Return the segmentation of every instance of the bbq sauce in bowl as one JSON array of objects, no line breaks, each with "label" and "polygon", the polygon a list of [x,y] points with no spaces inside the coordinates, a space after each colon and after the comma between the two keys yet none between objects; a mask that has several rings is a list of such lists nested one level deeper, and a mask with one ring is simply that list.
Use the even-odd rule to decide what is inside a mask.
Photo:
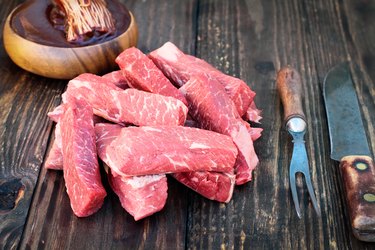
[{"label": "bbq sauce in bowl", "polygon": [[13,10],[8,17],[5,23],[3,33],[4,47],[9,56],[17,65],[26,70],[42,76],[59,79],[71,79],[78,75],[83,73],[104,74],[116,68],[115,58],[125,49],[137,45],[138,37],[138,29],[134,16],[126,7],[116,0],[105,0],[107,8],[111,14],[115,28],[111,32],[105,33],[86,34],[83,38],[72,42],[67,40],[67,34],[64,26],[62,17],[58,15],[57,16],[51,1],[57,0],[30,0],[20,5]]},{"label": "bbq sauce in bowl", "polygon": [[[129,12],[125,6],[115,0],[107,0],[107,7],[114,20],[115,26],[115,32],[109,35],[95,36],[93,34],[91,39],[71,43],[67,41],[64,29],[64,23],[63,16],[59,16],[55,10],[54,6],[50,0],[31,0],[33,1],[28,1],[18,7],[13,14],[11,20],[11,27],[17,34],[28,40],[45,45],[59,47],[79,47],[102,43],[115,38],[124,33],[128,28],[131,20]],[[60,21],[61,25],[55,25]]]}]

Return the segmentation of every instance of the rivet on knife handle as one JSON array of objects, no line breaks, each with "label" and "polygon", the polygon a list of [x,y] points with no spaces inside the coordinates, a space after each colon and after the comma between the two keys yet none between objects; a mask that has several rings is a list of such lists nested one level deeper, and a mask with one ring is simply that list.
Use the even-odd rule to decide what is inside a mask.
[{"label": "rivet on knife handle", "polygon": [[374,233],[375,225],[375,168],[373,160],[367,156],[346,156],[341,159],[340,166],[340,170],[343,180],[346,193],[346,197],[354,235],[359,239],[365,241],[375,241]]},{"label": "rivet on knife handle", "polygon": [[283,68],[278,72],[277,77],[277,86],[284,109],[284,121],[286,122],[290,119],[294,117],[299,117],[306,121],[305,116],[302,107],[302,88],[301,79],[299,73],[294,69],[289,66]]}]

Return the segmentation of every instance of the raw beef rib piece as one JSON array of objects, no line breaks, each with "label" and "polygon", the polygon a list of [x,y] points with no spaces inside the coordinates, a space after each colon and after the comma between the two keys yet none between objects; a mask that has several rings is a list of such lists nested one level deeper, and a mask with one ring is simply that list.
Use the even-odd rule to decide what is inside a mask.
[{"label": "raw beef rib piece", "polygon": [[228,202],[231,200],[234,188],[235,182],[235,175],[231,173],[226,173],[210,172],[204,171],[206,172],[187,172],[175,173],[171,175],[185,185],[205,197],[211,200],[215,200],[221,202]]},{"label": "raw beef rib piece", "polygon": [[130,88],[123,90],[113,85],[109,85],[104,78],[91,74],[85,73],[69,81],[67,90],[62,97],[64,103],[68,103],[72,99],[78,98],[85,99],[93,109],[95,114],[108,120],[113,122],[122,124],[129,123],[140,126],[147,125],[183,125],[186,119],[187,107],[180,101],[174,98],[146,92]]},{"label": "raw beef rib piece", "polygon": [[60,105],[54,108],[54,110],[48,113],[48,116],[50,119],[51,120],[57,123],[58,123],[60,118],[64,112],[64,106],[65,105],[61,104]]},{"label": "raw beef rib piece", "polygon": [[179,126],[165,126],[123,127],[112,124],[97,124],[95,127],[97,138],[97,146],[99,157],[110,167],[112,171],[120,175],[132,176],[153,174],[200,171],[232,172],[234,164],[236,160],[237,150],[230,137],[221,134],[206,130]]},{"label": "raw beef rib piece", "polygon": [[[60,119],[63,115],[65,108],[64,109],[65,104],[60,104],[62,105],[57,106],[53,111],[48,113],[48,115],[52,121],[56,122],[55,131],[55,137],[52,145],[47,157],[46,162],[44,166],[48,169],[59,170],[63,170],[63,165],[62,148],[61,144],[62,144],[61,134],[59,120],[60,122]],[[93,120],[94,124],[101,122],[105,122],[106,121],[102,118],[95,115],[94,114]]]},{"label": "raw beef rib piece", "polygon": [[121,70],[117,70],[106,74],[102,76],[105,80],[106,79],[113,84],[118,87],[122,89],[126,89],[130,87],[128,83],[128,81],[123,75]]},{"label": "raw beef rib piece", "polygon": [[63,165],[62,144],[61,132],[60,127],[60,123],[57,123],[55,127],[55,136],[54,141],[52,145],[45,163],[45,167],[48,169],[61,170],[63,169]]},{"label": "raw beef rib piece", "polygon": [[252,171],[256,166],[258,162],[258,158],[254,150],[253,144],[248,123],[244,122],[239,115],[231,99],[226,94],[223,86],[214,78],[210,78],[210,76],[201,75],[197,75],[190,78],[190,80],[183,86],[180,89],[184,94],[189,104],[189,113],[199,124],[201,128],[207,129],[230,136],[238,149],[238,157],[235,168],[236,178],[236,184],[238,185],[243,184],[251,180],[251,175]]},{"label": "raw beef rib piece", "polygon": [[60,120],[62,144],[63,156],[63,170],[65,183],[71,206],[74,213],[79,217],[89,216],[99,210],[103,203],[106,195],[106,191],[102,185],[96,150],[95,135],[93,120],[93,111],[86,101],[82,100],[73,100],[65,106],[65,112]]},{"label": "raw beef rib piece", "polygon": [[163,72],[167,77],[175,82],[179,86],[183,85],[194,75],[207,74],[216,79],[223,85],[226,92],[234,102],[240,116],[245,115],[251,104],[254,98],[255,94],[245,82],[237,78],[224,74],[205,61],[190,55],[186,55],[171,42],[167,42],[161,47],[151,52],[149,56],[153,61]]},{"label": "raw beef rib piece", "polygon": [[119,65],[121,69],[123,74],[128,81],[130,86],[137,89],[142,90],[153,93],[161,94],[161,95],[174,97],[182,102],[187,105],[186,99],[184,97],[178,90],[164,75],[160,70],[153,62],[153,61],[144,54],[138,49],[133,47],[122,52],[116,59],[117,64]]},{"label": "raw beef rib piece", "polygon": [[125,210],[133,216],[136,221],[151,215],[161,210],[165,205],[167,198],[167,178],[165,174],[127,177],[118,175],[113,175],[109,170],[108,176],[110,185],[119,198],[122,206]]},{"label": "raw beef rib piece", "polygon": [[[159,211],[164,207],[167,197],[167,179],[165,175],[155,175],[124,177],[117,175],[112,175],[109,169],[108,178],[111,186],[115,193],[118,195],[122,205],[126,211],[127,211],[133,216],[135,220],[139,220]],[[57,122],[55,130],[55,139],[48,156],[45,166],[48,169],[63,170],[63,160],[61,146],[61,136],[59,130],[61,124]]]}]

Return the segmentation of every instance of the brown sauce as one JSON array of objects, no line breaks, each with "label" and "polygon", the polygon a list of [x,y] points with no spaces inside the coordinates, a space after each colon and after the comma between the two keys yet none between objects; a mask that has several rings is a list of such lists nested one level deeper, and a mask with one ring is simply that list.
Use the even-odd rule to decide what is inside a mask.
[{"label": "brown sauce", "polygon": [[18,7],[13,14],[11,20],[11,26],[14,31],[21,36],[26,39],[40,44],[57,47],[79,47],[101,43],[117,37],[123,33],[128,29],[130,22],[130,14],[124,5],[115,0],[107,0],[107,7],[111,13],[113,18],[115,21],[115,26],[116,30],[114,34],[103,36],[93,36],[93,38],[83,42],[75,43],[69,43],[66,39],[64,31],[60,28],[54,28],[50,18],[51,16],[52,4],[50,0],[32,0],[26,2]]}]

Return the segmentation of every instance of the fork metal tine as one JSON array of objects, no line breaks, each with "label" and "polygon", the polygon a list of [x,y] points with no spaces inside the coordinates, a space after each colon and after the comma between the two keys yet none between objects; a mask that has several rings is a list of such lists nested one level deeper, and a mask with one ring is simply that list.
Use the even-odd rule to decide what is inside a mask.
[{"label": "fork metal tine", "polygon": [[290,178],[289,176],[290,182],[290,187],[292,194],[292,196],[296,211],[299,218],[301,218],[301,214],[299,202],[297,192],[295,178],[295,173],[290,172]]},{"label": "fork metal tine", "polygon": [[319,217],[321,216],[320,208],[318,206],[317,202],[312,185],[310,175],[308,169],[306,173],[304,173],[304,174],[307,187],[309,193],[314,209]]}]

